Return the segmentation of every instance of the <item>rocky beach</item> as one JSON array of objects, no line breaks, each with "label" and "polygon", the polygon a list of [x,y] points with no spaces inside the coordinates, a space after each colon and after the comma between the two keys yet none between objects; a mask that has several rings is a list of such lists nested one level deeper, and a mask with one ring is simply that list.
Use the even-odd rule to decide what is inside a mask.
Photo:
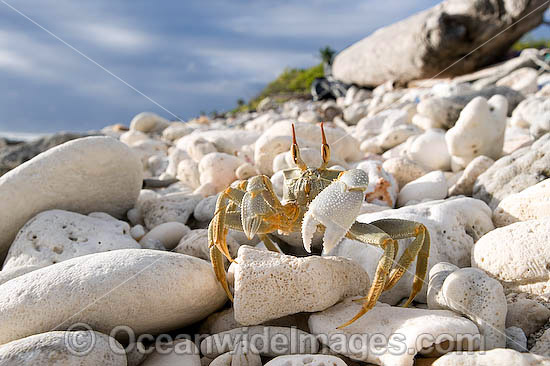
[{"label": "rocky beach", "polygon": [[[550,365],[550,49],[530,49],[496,64],[482,56],[461,65],[454,75],[433,72],[456,55],[442,52],[442,60],[396,67],[392,49],[388,51],[394,73],[377,64],[383,59],[360,61],[356,53],[365,53],[400,29],[451,12],[449,2],[382,30],[335,56],[332,76],[346,85],[345,95],[329,98],[263,99],[254,110],[199,117],[186,121],[171,121],[149,111],[91,133],[61,133],[23,142],[0,138],[0,325],[0,366],[16,365],[205,366],[361,366]],[[308,207],[304,221],[315,220],[315,234],[301,228],[288,232],[284,217],[271,218],[269,235],[259,231],[268,221],[250,224],[250,209],[262,218],[289,200],[290,171],[299,171],[302,163],[311,168],[328,167],[337,176]],[[417,235],[394,234],[397,243],[391,254],[371,236],[347,235],[352,220],[333,245],[327,245],[332,228],[351,215],[361,225],[393,219],[417,223],[429,233],[425,278],[421,278],[423,256],[412,252]],[[349,326],[339,327],[357,314],[380,272],[381,257],[395,270],[402,256],[412,262],[392,288],[385,287],[374,307]],[[530,11],[517,4],[506,9],[511,18],[496,24],[501,28]],[[227,253],[218,252],[217,229],[226,237]],[[359,184],[341,172],[358,172],[369,180]],[[494,52],[518,37],[512,33],[498,45],[481,52]],[[247,195],[264,197],[268,204],[244,204]],[[480,44],[499,30],[479,30]],[[263,176],[265,191],[255,192],[256,176]],[[419,292],[408,307],[403,306],[415,285]],[[232,302],[218,279],[226,277]],[[327,209],[324,205],[332,197],[343,197]],[[314,187],[305,186],[294,194],[308,194]],[[221,266],[213,269],[211,261],[217,255]],[[342,195],[327,196],[333,188]],[[456,39],[453,47],[462,52]]]}]

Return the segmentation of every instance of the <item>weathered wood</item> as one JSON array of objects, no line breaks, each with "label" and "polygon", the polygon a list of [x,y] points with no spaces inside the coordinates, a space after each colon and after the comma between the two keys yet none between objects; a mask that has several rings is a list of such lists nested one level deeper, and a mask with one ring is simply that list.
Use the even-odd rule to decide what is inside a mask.
[{"label": "weathered wood", "polygon": [[481,67],[497,62],[522,35],[542,23],[544,11],[548,8],[548,0],[446,0],[440,4],[389,26],[379,29],[369,36],[349,47],[336,56],[333,65],[333,75],[339,80],[364,86],[377,86],[389,80],[404,82],[422,78],[455,76],[471,72]]}]

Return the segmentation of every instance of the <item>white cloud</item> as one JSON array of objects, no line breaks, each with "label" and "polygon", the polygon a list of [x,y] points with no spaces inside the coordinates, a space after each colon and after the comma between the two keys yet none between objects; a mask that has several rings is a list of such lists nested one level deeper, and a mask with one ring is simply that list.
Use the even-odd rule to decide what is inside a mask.
[{"label": "white cloud", "polygon": [[5,68],[16,72],[24,77],[31,78],[38,78],[42,80],[59,80],[63,74],[63,71],[68,72],[72,69],[70,57],[67,57],[68,51],[64,50],[65,46],[48,43],[40,42],[20,32],[14,31],[0,31],[0,47],[2,54],[0,64],[0,69]]},{"label": "white cloud", "polygon": [[307,65],[309,66],[317,62],[314,53],[300,52],[272,49],[268,50],[260,49],[232,49],[216,47],[204,47],[192,50],[194,54],[204,58],[211,66],[221,71],[237,73],[242,77],[251,82],[263,82],[271,80],[276,76],[286,67],[295,67]]},{"label": "white cloud", "polygon": [[[265,7],[259,11],[254,11],[255,15],[246,15],[231,17],[221,20],[223,26],[234,32],[258,35],[264,37],[310,37],[330,39],[353,39],[366,36],[375,29],[403,18],[418,10],[419,5],[417,0],[387,0],[383,2],[377,0],[350,2],[344,2],[337,0],[311,0],[299,2],[288,3],[281,5],[267,5],[261,1],[250,7]],[[438,1],[425,0],[426,9]],[[258,17],[257,12],[263,15]]]},{"label": "white cloud", "polygon": [[19,54],[15,52],[5,49],[0,49],[0,69],[5,69],[17,72],[27,73],[32,69],[32,65],[30,61]]},{"label": "white cloud", "polygon": [[67,24],[66,27],[72,32],[76,33],[80,39],[88,41],[98,46],[114,51],[142,51],[153,43],[153,37],[131,27],[111,24],[112,22],[107,23],[89,23]]},{"label": "white cloud", "polygon": [[112,100],[117,97],[127,96],[127,87],[71,49],[52,37],[50,42],[44,42],[42,37],[37,37],[32,32],[30,36],[18,31],[13,30],[9,32],[0,30],[0,73],[5,72],[11,75],[15,74],[21,78],[34,81],[45,86],[51,87],[57,85],[78,94],[106,100]]},{"label": "white cloud", "polygon": [[[104,1],[78,2],[67,0],[47,0],[37,3],[31,0],[16,1],[11,0],[10,5],[57,36],[71,43],[77,41],[82,45],[81,41],[86,41],[110,51],[125,52],[139,50],[153,43],[153,37],[142,31],[139,26],[144,24],[137,21],[124,12],[112,12],[113,4]],[[31,30],[34,26],[37,32],[44,32],[11,9],[5,7],[0,9],[8,12],[12,12],[14,17],[20,17],[22,21],[28,22],[27,29]]]}]

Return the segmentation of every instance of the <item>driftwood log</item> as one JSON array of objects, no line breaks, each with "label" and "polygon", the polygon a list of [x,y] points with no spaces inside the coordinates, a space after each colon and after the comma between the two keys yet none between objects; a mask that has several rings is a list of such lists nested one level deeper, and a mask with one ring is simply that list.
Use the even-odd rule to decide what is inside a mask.
[{"label": "driftwood log", "polygon": [[498,61],[521,36],[543,22],[543,15],[549,4],[548,0],[446,0],[436,6],[391,25],[380,29],[367,37],[345,49],[336,56],[333,65],[333,74],[338,80],[363,86],[377,86],[389,80],[404,83],[416,79],[462,75]]}]

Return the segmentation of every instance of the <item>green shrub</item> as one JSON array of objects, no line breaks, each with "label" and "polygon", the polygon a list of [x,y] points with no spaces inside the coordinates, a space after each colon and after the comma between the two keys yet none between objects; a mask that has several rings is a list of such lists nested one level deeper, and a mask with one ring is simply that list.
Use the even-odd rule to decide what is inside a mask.
[{"label": "green shrub", "polygon": [[331,65],[334,57],[336,53],[336,51],[329,46],[325,46],[324,48],[319,49],[319,56],[323,62],[328,64]]},{"label": "green shrub", "polygon": [[524,49],[531,48],[535,48],[539,49],[546,48],[550,48],[550,40],[541,38],[542,39],[535,39],[529,36],[521,39],[515,43],[511,48],[515,51],[520,51]]},{"label": "green shrub", "polygon": [[309,94],[311,85],[314,79],[320,77],[324,77],[323,67],[322,63],[307,69],[287,68],[274,80],[267,85],[262,91],[247,104],[238,105],[232,112],[243,112],[249,110],[255,110],[258,104],[266,97],[270,97],[279,102],[283,102],[295,96],[300,96],[305,94]]}]

